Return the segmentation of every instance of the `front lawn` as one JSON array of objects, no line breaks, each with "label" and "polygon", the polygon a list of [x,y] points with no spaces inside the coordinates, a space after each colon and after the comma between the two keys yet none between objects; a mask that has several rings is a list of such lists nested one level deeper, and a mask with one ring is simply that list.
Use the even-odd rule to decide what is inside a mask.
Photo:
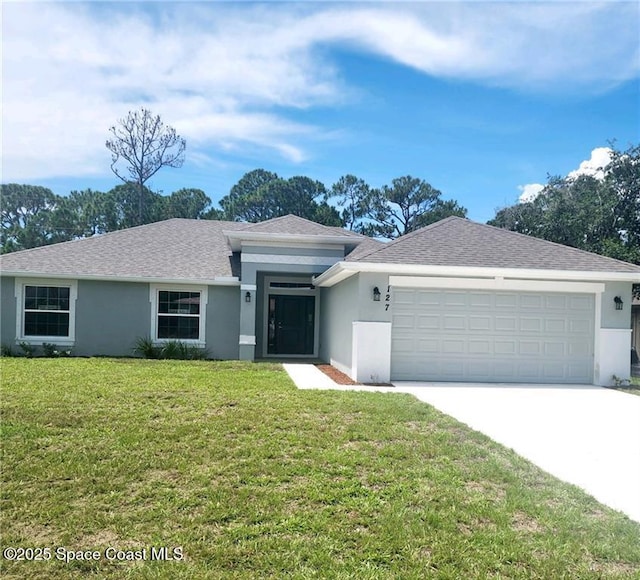
[{"label": "front lawn", "polygon": [[[640,573],[640,525],[598,503],[574,487],[560,482],[509,451],[405,394],[298,391],[280,366],[268,364],[96,359],[2,359],[2,548],[50,548],[49,561],[0,561],[2,578],[188,578],[533,578],[637,578]],[[73,550],[96,550],[97,559],[79,560]],[[56,558],[76,556],[69,564]]]}]

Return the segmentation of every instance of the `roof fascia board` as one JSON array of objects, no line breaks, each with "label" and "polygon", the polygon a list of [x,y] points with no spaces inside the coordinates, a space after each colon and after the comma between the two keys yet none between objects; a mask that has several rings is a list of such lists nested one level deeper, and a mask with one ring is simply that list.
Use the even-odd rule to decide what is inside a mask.
[{"label": "roof fascia board", "polygon": [[332,286],[348,276],[341,275],[343,270],[349,271],[351,276],[355,272],[382,273],[391,275],[459,277],[530,279],[555,280],[594,281],[614,281],[640,283],[640,273],[626,272],[555,270],[507,268],[418,265],[354,262],[340,262],[316,278],[315,284],[322,287],[328,287]]},{"label": "roof fascia board", "polygon": [[254,247],[258,245],[261,247],[280,248],[303,249],[326,249],[339,251],[343,251],[346,244],[344,242],[339,244],[333,243],[309,243],[293,242],[278,240],[267,240],[261,241],[241,240],[241,248],[244,252],[246,247]]},{"label": "roof fascia board", "polygon": [[293,243],[308,245],[321,245],[334,244],[342,246],[347,245],[358,245],[363,241],[360,238],[353,236],[294,234],[287,234],[259,232],[250,232],[239,230],[241,231],[223,231],[223,235],[227,238],[233,251],[240,251],[243,242],[258,242],[262,244],[279,242],[283,245],[289,245]]},{"label": "roof fascia board", "polygon": [[606,290],[604,283],[551,280],[533,280],[507,279],[499,277],[493,278],[465,278],[394,276],[389,276],[389,283],[392,287],[457,289],[525,291],[591,293],[602,293]]},{"label": "roof fascia board", "polygon": [[73,274],[65,274],[19,271],[1,271],[0,276],[5,277],[16,277],[40,279],[104,281],[166,284],[181,285],[188,285],[188,284],[216,286],[240,286],[240,279],[236,277],[216,277],[212,279],[195,279],[185,278],[183,279],[148,277],[108,276]]}]

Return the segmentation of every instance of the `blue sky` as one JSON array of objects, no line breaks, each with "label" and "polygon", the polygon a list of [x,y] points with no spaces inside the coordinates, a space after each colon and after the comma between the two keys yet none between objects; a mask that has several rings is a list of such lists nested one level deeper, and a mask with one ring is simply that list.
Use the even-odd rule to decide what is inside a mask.
[{"label": "blue sky", "polygon": [[349,172],[378,187],[406,174],[421,178],[469,209],[469,218],[483,222],[492,218],[497,208],[514,203],[526,188],[545,183],[548,175],[567,175],[613,139],[621,149],[640,141],[640,43],[638,39],[639,4],[635,2],[474,2],[190,3],[6,2],[3,9],[2,181],[44,185],[63,195],[74,189],[109,189],[119,183],[110,170],[110,156],[104,145],[109,127],[132,110],[144,105],[173,126],[187,141],[187,160],[181,169],[162,169],[147,185],[166,194],[183,187],[201,188],[216,202],[248,171],[261,167],[285,177],[305,175],[330,185]]}]

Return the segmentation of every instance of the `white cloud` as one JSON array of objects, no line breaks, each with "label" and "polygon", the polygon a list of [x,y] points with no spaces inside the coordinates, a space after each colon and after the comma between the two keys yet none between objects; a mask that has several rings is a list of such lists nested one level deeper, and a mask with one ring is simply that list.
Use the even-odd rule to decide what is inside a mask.
[{"label": "white cloud", "polygon": [[600,147],[592,150],[590,159],[582,161],[577,169],[568,173],[568,178],[576,178],[582,175],[588,175],[600,179],[604,179],[604,169],[611,161],[612,150],[607,147]]},{"label": "white cloud", "polygon": [[[604,179],[605,172],[604,170],[611,161],[612,150],[608,147],[599,147],[592,150],[590,158],[581,162],[578,168],[569,172],[566,176],[571,179],[575,179],[582,175],[586,175],[591,176],[597,179]],[[518,200],[520,204],[530,202],[536,199],[544,187],[542,184],[534,183],[517,186],[521,193]]]},{"label": "white cloud", "polygon": [[544,185],[536,183],[531,184],[521,185],[517,187],[521,192],[519,199],[519,203],[525,203],[533,201],[539,194],[543,189]]},{"label": "white cloud", "polygon": [[338,46],[373,53],[431,75],[465,79],[511,88],[603,90],[638,74],[637,30],[633,23],[638,11],[636,4],[518,3],[297,4],[157,3],[24,3],[3,6],[3,179],[12,180],[104,174],[110,156],[104,147],[108,127],[130,110],[144,104],[183,134],[199,160],[211,154],[211,148],[273,152],[295,163],[307,160],[316,141],[333,137],[334,128],[290,120],[290,112],[343,104],[354,99],[355,90],[326,49]]}]

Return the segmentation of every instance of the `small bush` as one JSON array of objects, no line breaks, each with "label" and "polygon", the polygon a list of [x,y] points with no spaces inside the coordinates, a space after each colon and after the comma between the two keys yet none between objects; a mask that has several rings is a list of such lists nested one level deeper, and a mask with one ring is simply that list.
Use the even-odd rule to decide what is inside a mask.
[{"label": "small bush", "polygon": [[3,357],[13,357],[14,355],[12,348],[10,345],[1,345],[0,348],[0,356]]},{"label": "small bush", "polygon": [[50,358],[67,357],[71,355],[71,349],[63,349],[52,343],[42,343],[43,352],[44,356]]},{"label": "small bush", "polygon": [[156,346],[150,338],[146,337],[141,337],[136,340],[136,344],[133,350],[135,354],[148,359],[156,359],[160,358],[160,347]]},{"label": "small bush", "polygon": [[145,358],[152,359],[191,360],[204,360],[208,358],[208,352],[206,349],[191,345],[178,340],[173,340],[160,344],[155,344],[149,337],[142,337],[137,339],[133,352]]},{"label": "small bush", "polygon": [[28,358],[32,358],[35,355],[36,351],[36,347],[26,342],[21,342],[20,341],[19,346],[22,351],[23,355]]}]

